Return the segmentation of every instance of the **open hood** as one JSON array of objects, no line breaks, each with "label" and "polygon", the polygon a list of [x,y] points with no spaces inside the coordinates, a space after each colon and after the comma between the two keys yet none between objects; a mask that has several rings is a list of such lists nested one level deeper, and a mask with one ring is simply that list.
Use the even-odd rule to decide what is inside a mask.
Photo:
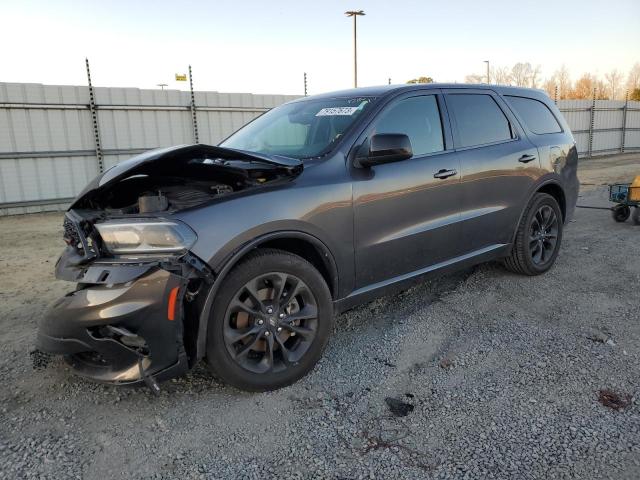
[{"label": "open hood", "polygon": [[[199,185],[201,193],[214,186],[221,186],[225,192],[237,191],[267,183],[278,178],[297,176],[303,170],[303,162],[297,159],[281,156],[250,152],[202,144],[176,146],[151,150],[133,157],[114,166],[91,181],[76,198],[70,208],[122,208],[126,202],[119,205],[118,198],[126,197],[132,189],[139,189],[135,195],[145,192],[162,191],[168,186],[174,192],[180,183],[186,187]],[[176,199],[176,205],[182,203]],[[183,194],[179,200],[184,200]]]}]

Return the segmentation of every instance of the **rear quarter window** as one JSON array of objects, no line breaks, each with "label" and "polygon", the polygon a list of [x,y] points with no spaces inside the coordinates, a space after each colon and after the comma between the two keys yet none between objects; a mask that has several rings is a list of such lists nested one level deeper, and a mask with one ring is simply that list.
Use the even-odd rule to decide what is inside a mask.
[{"label": "rear quarter window", "polygon": [[555,117],[550,110],[544,103],[534,99],[522,97],[510,96],[505,96],[508,101],[517,113],[523,120],[530,131],[536,134],[546,134],[563,132]]}]

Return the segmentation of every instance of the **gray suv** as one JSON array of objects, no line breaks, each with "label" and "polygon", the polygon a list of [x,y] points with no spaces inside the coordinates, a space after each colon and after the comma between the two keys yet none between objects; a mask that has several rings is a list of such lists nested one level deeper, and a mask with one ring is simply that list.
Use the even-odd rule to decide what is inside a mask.
[{"label": "gray suv", "polygon": [[500,258],[510,271],[528,275],[544,274],[554,263],[561,244],[563,227],[573,215],[578,191],[576,146],[568,126],[552,101],[541,91],[510,87],[431,84],[364,88],[302,98],[268,111],[217,146],[196,144],[149,151],[117,165],[93,180],[69,207],[63,224],[67,246],[56,266],[56,277],[77,283],[77,288],[54,304],[40,322],[36,346],[44,352],[63,355],[78,374],[101,381],[122,384],[145,383],[157,391],[159,381],[180,375],[204,358],[215,375],[240,389],[263,391],[291,384],[311,370],[319,359],[332,331],[334,315],[384,294],[403,289],[425,277]]}]

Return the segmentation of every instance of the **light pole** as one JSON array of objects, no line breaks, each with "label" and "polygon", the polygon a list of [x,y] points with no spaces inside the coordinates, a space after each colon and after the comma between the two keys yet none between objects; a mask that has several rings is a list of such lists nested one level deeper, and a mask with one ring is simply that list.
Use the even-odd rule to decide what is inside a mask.
[{"label": "light pole", "polygon": [[169,85],[162,83],[161,84],[157,84],[157,86],[161,87],[161,90],[164,90],[164,86],[165,87]]},{"label": "light pole", "polygon": [[486,73],[487,79],[487,84],[490,84],[490,64],[489,60],[485,60],[484,63],[486,63],[486,69],[487,75]]},{"label": "light pole", "polygon": [[362,9],[357,11],[353,10],[345,12],[345,15],[349,17],[353,17],[354,22],[353,25],[353,35],[354,57],[354,87],[357,87],[357,17],[366,15]]}]

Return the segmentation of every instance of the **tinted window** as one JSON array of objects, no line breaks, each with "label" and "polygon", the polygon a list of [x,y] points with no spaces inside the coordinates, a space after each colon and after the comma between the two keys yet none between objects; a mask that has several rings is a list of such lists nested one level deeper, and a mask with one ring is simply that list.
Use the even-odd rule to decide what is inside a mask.
[{"label": "tinted window", "polygon": [[405,134],[409,137],[412,147],[415,156],[444,150],[443,135],[438,105],[434,95],[407,98],[400,101],[384,112],[376,121],[372,134],[389,133]]},{"label": "tinted window", "polygon": [[557,133],[562,131],[561,127],[547,106],[543,103],[537,100],[522,97],[506,96],[509,102],[520,116],[532,132],[538,134]]},{"label": "tinted window", "polygon": [[449,94],[447,98],[447,104],[455,117],[460,139],[461,147],[467,147],[508,140],[512,138],[511,129],[507,119],[495,101],[490,95],[482,94]]}]

